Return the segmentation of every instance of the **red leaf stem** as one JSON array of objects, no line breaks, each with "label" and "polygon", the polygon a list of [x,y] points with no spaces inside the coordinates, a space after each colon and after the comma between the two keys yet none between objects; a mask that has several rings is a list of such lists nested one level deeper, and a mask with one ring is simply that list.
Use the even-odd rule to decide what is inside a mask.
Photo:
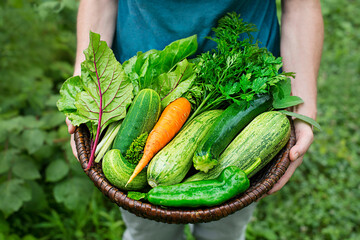
[{"label": "red leaf stem", "polygon": [[92,165],[93,162],[95,157],[95,153],[99,138],[101,127],[101,121],[103,112],[102,105],[102,94],[101,90],[100,79],[98,73],[97,66],[96,68],[95,51],[94,53],[94,66],[97,79],[98,83],[99,93],[100,100],[99,107],[99,117],[98,122],[97,131],[93,147],[91,150],[91,153],[89,161],[85,171],[89,170]]}]

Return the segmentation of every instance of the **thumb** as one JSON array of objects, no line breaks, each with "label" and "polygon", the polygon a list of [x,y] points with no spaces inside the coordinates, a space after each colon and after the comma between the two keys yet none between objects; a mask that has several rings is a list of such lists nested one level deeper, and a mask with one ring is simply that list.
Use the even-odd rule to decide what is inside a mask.
[{"label": "thumb", "polygon": [[68,117],[66,117],[66,121],[65,121],[68,127],[68,130],[69,134],[73,134],[75,131],[76,127],[72,125],[70,119],[69,121]]},{"label": "thumb", "polygon": [[299,120],[295,120],[294,124],[295,126],[296,140],[296,144],[291,148],[290,153],[290,160],[293,161],[304,156],[304,155],[307,151],[312,143],[314,138],[312,127],[306,123]]}]

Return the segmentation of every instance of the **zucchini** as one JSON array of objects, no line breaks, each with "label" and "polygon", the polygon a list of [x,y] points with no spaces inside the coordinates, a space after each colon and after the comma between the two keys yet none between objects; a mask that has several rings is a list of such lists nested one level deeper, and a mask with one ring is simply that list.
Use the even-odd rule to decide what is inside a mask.
[{"label": "zucchini", "polygon": [[268,94],[259,96],[249,103],[244,101],[239,104],[234,103],[225,109],[225,110],[212,126],[206,136],[202,140],[196,150],[193,158],[193,162],[195,169],[205,172],[207,172],[218,163],[219,154],[220,155],[228,145],[245,126],[250,122],[258,115],[269,110],[272,106],[272,99]]},{"label": "zucchini", "polygon": [[290,137],[290,123],[286,115],[276,111],[269,111],[259,115],[252,121],[243,130],[229,145],[219,157],[219,164],[217,165],[207,173],[200,172],[186,179],[185,181],[193,181],[216,178],[220,174],[222,170],[228,166],[236,166],[245,171],[249,168],[260,158],[261,162],[254,170],[250,172],[248,176],[251,177],[268,163],[287,143]]},{"label": "zucchini", "polygon": [[156,123],[160,115],[161,111],[161,102],[160,97],[158,93],[151,89],[142,89],[136,96],[130,107],[130,108],[118,132],[113,144],[113,149],[119,149],[122,154],[125,154],[134,140],[142,134],[146,132],[149,133],[152,129]]},{"label": "zucchini", "polygon": [[137,164],[133,164],[126,160],[120,150],[116,149],[112,149],[106,153],[102,161],[102,169],[105,176],[108,181],[115,186],[120,189],[125,190],[139,190],[143,189],[148,186],[147,181],[146,170],[141,171],[133,180],[133,181],[126,186],[128,180],[132,174]]},{"label": "zucchini", "polygon": [[148,182],[151,187],[155,187],[161,185],[172,185],[181,182],[191,167],[192,165],[192,156],[199,142],[206,134],[210,127],[223,111],[221,110],[212,110],[203,113],[196,117],[179,132],[173,140],[154,156],[148,167],[147,174]]}]

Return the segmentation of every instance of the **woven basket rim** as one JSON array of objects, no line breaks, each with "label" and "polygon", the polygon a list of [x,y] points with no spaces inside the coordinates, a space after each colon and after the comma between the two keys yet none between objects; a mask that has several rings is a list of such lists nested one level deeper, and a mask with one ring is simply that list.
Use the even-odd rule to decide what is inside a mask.
[{"label": "woven basket rim", "polygon": [[295,134],[293,122],[290,118],[291,128],[291,133],[289,141],[283,149],[264,168],[250,179],[251,185],[245,192],[219,205],[211,207],[193,208],[166,208],[148,203],[131,199],[127,197],[126,192],[117,188],[107,181],[101,169],[101,163],[94,163],[90,170],[85,171],[90,154],[90,138],[88,129],[86,125],[82,125],[75,130],[74,137],[79,160],[84,171],[93,182],[96,187],[107,197],[113,202],[124,209],[140,217],[160,222],[180,224],[195,223],[215,221],[232,214],[258,200],[269,191],[284,174],[290,164],[289,153],[290,149],[295,143]]}]

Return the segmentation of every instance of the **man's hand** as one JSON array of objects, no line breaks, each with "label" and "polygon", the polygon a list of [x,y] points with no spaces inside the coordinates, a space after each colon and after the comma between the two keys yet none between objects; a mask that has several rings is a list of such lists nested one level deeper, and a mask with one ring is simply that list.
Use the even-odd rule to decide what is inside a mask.
[{"label": "man's hand", "polygon": [[[282,0],[281,35],[281,56],[283,59],[283,70],[286,72],[295,72],[296,76],[292,81],[292,95],[301,97],[304,101],[304,103],[294,107],[294,112],[316,119],[317,106],[316,102],[317,92],[317,86],[316,82],[320,64],[323,40],[323,21],[321,11],[320,0]],[[268,193],[269,194],[277,192],[287,183],[297,167],[302,163],[304,154],[307,152],[313,140],[313,134],[312,127],[306,123],[299,120],[294,120],[296,139],[296,143],[290,150],[290,157],[291,163],[285,173],[275,185]]]},{"label": "man's hand", "polygon": [[314,136],[313,134],[312,127],[306,123],[305,123],[300,120],[294,120],[295,131],[296,135],[296,144],[290,149],[290,153],[289,155],[291,163],[285,173],[268,193],[268,194],[272,194],[280,190],[289,180],[295,171],[298,166],[302,164],[304,154],[306,153],[313,141]]},{"label": "man's hand", "polygon": [[74,139],[74,133],[76,128],[71,124],[70,120],[66,117],[66,123],[68,127],[68,131],[70,135],[71,133],[71,138],[70,143],[72,150],[73,153],[76,158],[78,159],[77,154],[77,152]]}]

